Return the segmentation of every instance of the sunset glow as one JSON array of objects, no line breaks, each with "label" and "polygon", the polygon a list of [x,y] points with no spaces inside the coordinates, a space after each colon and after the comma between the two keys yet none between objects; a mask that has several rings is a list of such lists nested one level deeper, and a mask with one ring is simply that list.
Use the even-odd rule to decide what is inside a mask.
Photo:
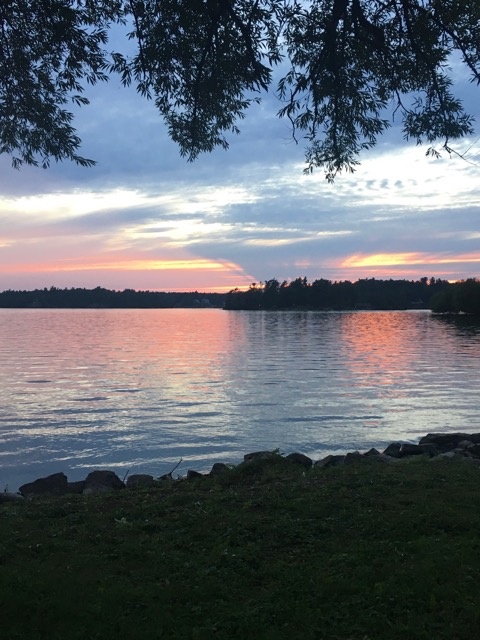
[{"label": "sunset glow", "polygon": [[439,265],[446,264],[469,263],[480,263],[480,254],[471,254],[445,257],[418,253],[406,253],[388,254],[384,254],[377,254],[364,256],[358,255],[351,256],[345,259],[340,265],[343,268],[349,268],[353,267],[357,268],[389,266]]},{"label": "sunset glow", "polygon": [[20,271],[30,269],[36,272],[89,271],[95,270],[118,271],[141,271],[160,270],[187,271],[192,270],[226,272],[241,272],[241,267],[232,263],[211,261],[199,259],[193,259],[189,260],[132,260],[120,262],[103,262],[67,263],[59,263],[27,265],[18,265],[4,268],[7,271]]},{"label": "sunset glow", "polygon": [[[343,174],[329,185],[321,173],[303,175],[303,149],[285,143],[284,128],[269,128],[266,111],[259,110],[246,138],[234,139],[228,153],[216,152],[188,165],[167,141],[162,128],[131,95],[132,102],[110,112],[108,105],[89,121],[89,133],[82,132],[86,152],[99,163],[89,170],[58,163],[46,171],[25,167],[13,172],[6,158],[0,156],[0,169],[5,177],[0,192],[0,290],[69,287],[180,291],[227,291],[274,278],[287,282],[296,278],[342,280],[436,277],[452,281],[480,276],[480,145],[475,138],[464,142],[473,165],[446,156],[434,162],[416,147],[407,147],[393,134],[361,159],[362,163],[353,174]],[[124,134],[132,127],[127,113],[135,113],[138,141]],[[106,147],[106,128],[111,143]]]}]

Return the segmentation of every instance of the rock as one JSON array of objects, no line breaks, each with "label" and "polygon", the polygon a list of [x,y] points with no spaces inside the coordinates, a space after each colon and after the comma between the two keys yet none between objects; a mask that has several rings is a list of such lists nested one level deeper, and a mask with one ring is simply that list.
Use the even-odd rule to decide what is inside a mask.
[{"label": "rock", "polygon": [[404,457],[418,455],[422,455],[425,453],[425,449],[421,445],[407,443],[403,443],[400,447],[399,452],[399,457],[403,458]]},{"label": "rock", "polygon": [[480,434],[450,433],[444,434],[428,434],[420,439],[419,444],[429,443],[433,443],[437,445],[441,452],[446,452],[457,448],[458,444],[464,440],[468,440],[475,444],[480,444]]},{"label": "rock", "polygon": [[394,443],[389,444],[387,447],[383,452],[384,455],[387,455],[394,458],[400,458],[400,451],[402,444],[398,442]]},{"label": "rock", "polygon": [[469,452],[467,449],[459,448],[455,448],[452,452],[459,456],[466,458],[471,458],[473,457]]},{"label": "rock", "polygon": [[134,474],[129,476],[126,483],[126,488],[129,489],[147,488],[155,486],[155,481],[152,475],[144,474]]},{"label": "rock", "polygon": [[36,496],[48,494],[51,495],[63,495],[68,492],[68,483],[67,476],[63,473],[56,473],[43,478],[39,478],[33,482],[22,485],[19,490],[22,495],[29,498]]},{"label": "rock", "polygon": [[329,455],[324,458],[315,462],[314,465],[315,467],[326,468],[331,466],[335,466],[339,464],[343,464],[346,455]]},{"label": "rock", "polygon": [[24,496],[19,493],[3,492],[1,493],[0,494],[0,504],[10,502],[20,502],[25,500]]},{"label": "rock", "polygon": [[228,472],[232,469],[227,464],[218,462],[213,465],[211,470],[210,473],[211,476],[216,476],[223,475]]},{"label": "rock", "polygon": [[288,460],[294,463],[302,466],[306,468],[311,468],[313,463],[312,459],[305,455],[300,453],[295,452],[286,456],[286,460]]},{"label": "rock", "polygon": [[467,448],[475,446],[475,444],[470,440],[463,440],[459,442],[456,447],[458,449],[467,449]]},{"label": "rock", "polygon": [[174,482],[174,480],[171,472],[168,473],[163,475],[158,478],[157,480],[161,482]]},{"label": "rock", "polygon": [[205,474],[192,470],[189,469],[187,472],[187,477],[186,475],[187,480],[197,479],[200,478],[202,479],[206,477]]},{"label": "rock", "polygon": [[85,484],[83,492],[84,495],[88,495],[96,493],[104,493],[122,489],[126,486],[112,470],[95,470],[89,474],[85,480]]},{"label": "rock", "polygon": [[422,449],[423,449],[424,454],[428,454],[430,457],[434,457],[440,453],[440,450],[438,446],[434,443],[425,443],[417,445]]},{"label": "rock", "polygon": [[[464,449],[468,454],[475,458],[480,458],[480,444],[470,444],[469,446]],[[464,447],[459,446],[463,443],[459,443],[458,447],[456,448],[460,449]]]},{"label": "rock", "polygon": [[458,456],[457,455],[454,451],[449,451],[447,452],[446,452],[439,454],[438,458],[452,459]]},{"label": "rock", "polygon": [[374,456],[379,456],[380,454],[380,453],[376,448],[372,448],[363,454],[367,457]]},{"label": "rock", "polygon": [[345,455],[344,460],[344,464],[347,465],[362,462],[363,458],[362,453],[361,455],[359,451],[354,451],[356,452],[350,452]]},{"label": "rock", "polygon": [[370,456],[362,455],[362,462],[365,464],[370,464],[387,463],[391,464],[396,463],[401,461],[401,458],[395,458],[391,456],[385,455],[384,453],[380,453],[377,455],[368,455]]},{"label": "rock", "polygon": [[269,460],[279,455],[271,451],[259,451],[250,453],[244,455],[244,462],[248,462],[256,460],[260,460],[264,461]]}]

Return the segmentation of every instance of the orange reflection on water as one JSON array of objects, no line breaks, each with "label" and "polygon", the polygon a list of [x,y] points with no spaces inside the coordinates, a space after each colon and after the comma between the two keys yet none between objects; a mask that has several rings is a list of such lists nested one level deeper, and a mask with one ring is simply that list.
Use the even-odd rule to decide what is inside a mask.
[{"label": "orange reflection on water", "polygon": [[[227,351],[228,331],[228,315],[218,310],[198,310],[195,314],[189,309],[168,309],[135,312],[136,327],[131,334],[133,360],[145,363],[145,369],[140,374],[146,387],[154,379],[160,386],[162,395],[174,396],[176,401],[196,402],[208,399],[212,403],[212,394],[216,397],[221,394],[217,386],[222,379],[223,371],[223,359]],[[111,336],[112,357],[116,350],[122,348],[121,344],[125,337],[125,332],[132,329],[132,316],[125,322],[123,331],[118,335]],[[120,320],[125,316],[119,314]],[[215,386],[215,393],[211,394]]]},{"label": "orange reflection on water", "polygon": [[356,312],[342,315],[342,334],[341,349],[344,350],[345,361],[355,377],[355,385],[361,387],[394,385],[401,380],[404,385],[410,376],[413,382],[414,373],[419,364],[417,360],[419,351],[413,348],[417,341],[422,339],[422,335],[417,335],[416,324],[407,322],[404,313],[380,312]]},{"label": "orange reflection on water", "polygon": [[157,310],[35,310],[36,340],[31,339],[31,310],[23,310],[6,318],[11,323],[11,342],[15,342],[18,355],[14,361],[18,368],[6,377],[17,390],[23,390],[22,385],[35,397],[35,401],[54,408],[69,407],[71,402],[96,400],[103,407],[117,407],[121,397],[121,406],[130,406],[145,402],[145,394],[155,401],[166,399],[173,402],[203,402],[207,399],[212,405],[223,398],[218,385],[229,338],[228,314],[218,310],[165,309]]}]

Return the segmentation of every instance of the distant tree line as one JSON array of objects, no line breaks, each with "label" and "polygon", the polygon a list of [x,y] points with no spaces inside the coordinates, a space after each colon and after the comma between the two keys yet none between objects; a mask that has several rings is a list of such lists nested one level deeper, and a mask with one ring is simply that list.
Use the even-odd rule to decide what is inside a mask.
[{"label": "distant tree line", "polygon": [[253,283],[247,291],[233,290],[226,295],[225,308],[230,310],[285,309],[340,310],[364,309],[387,310],[397,310],[413,308],[429,308],[433,297],[441,294],[452,286],[445,280],[424,277],[417,281],[393,280],[361,279],[355,282],[346,281],[334,282],[322,278],[309,283],[305,277],[299,277],[290,282],[284,281],[280,283],[276,278],[260,283]]},{"label": "distant tree line", "polygon": [[62,289],[53,287],[29,291],[21,291],[7,290],[0,293],[0,308],[188,308],[211,307],[223,307],[225,300],[225,294],[190,292],[186,293],[172,292],[137,291],[130,289],[119,291],[109,290],[101,287],[97,287],[93,289],[79,288]]},{"label": "distant tree line", "polygon": [[452,284],[436,293],[432,298],[430,302],[431,310],[437,313],[457,313],[461,312],[471,314],[480,315],[480,279],[474,278]]},{"label": "distant tree line", "polygon": [[190,292],[185,293],[177,292],[138,291],[131,289],[116,291],[98,287],[93,289],[79,288],[62,289],[53,287],[28,291],[7,290],[0,293],[0,308],[206,308],[213,307],[231,310],[286,310],[290,309],[323,310],[375,310],[430,309],[436,313],[466,313],[480,315],[480,280],[474,278],[452,284],[445,280],[424,277],[416,281],[394,280],[361,279],[355,282],[346,281],[334,282],[322,278],[309,283],[306,278],[299,277],[290,282],[274,279],[252,284],[246,292],[235,289],[226,294]]}]

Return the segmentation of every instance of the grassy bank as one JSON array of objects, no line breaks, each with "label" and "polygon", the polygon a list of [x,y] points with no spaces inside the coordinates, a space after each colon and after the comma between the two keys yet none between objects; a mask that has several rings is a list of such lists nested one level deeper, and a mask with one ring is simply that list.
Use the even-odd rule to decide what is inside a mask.
[{"label": "grassy bank", "polygon": [[395,464],[367,463],[307,471],[281,459],[231,471],[224,477],[178,482],[147,491],[121,491],[105,496],[69,496],[0,505],[0,622],[2,639],[71,640],[232,639],[272,640],[289,639],[469,639],[477,637],[480,623],[480,467],[464,461],[415,459]]}]

